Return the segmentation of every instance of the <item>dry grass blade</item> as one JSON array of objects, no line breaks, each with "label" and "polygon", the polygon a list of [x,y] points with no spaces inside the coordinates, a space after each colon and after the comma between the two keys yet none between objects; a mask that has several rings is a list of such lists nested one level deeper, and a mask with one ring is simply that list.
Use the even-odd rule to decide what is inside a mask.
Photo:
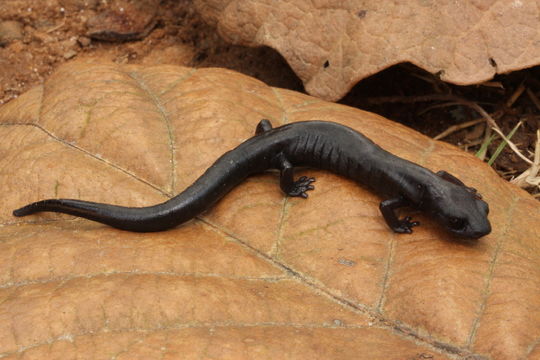
[{"label": "dry grass blade", "polygon": [[493,129],[502,139],[506,141],[510,148],[523,160],[529,164],[533,164],[533,162],[520,152],[516,145],[513,143],[504,135],[500,129],[494,127]]},{"label": "dry grass blade", "polygon": [[[488,161],[488,165],[492,166],[494,162],[507,144],[507,142],[503,140],[496,149],[492,156],[491,157]],[[522,124],[521,120],[511,131],[508,135],[508,139],[511,139],[512,137],[518,129]]]},{"label": "dry grass blade", "polygon": [[532,166],[520,175],[510,182],[523,188],[532,187],[537,187],[540,189],[540,135],[540,130],[537,130],[537,139],[534,158],[534,163],[533,161]]},{"label": "dry grass blade", "polygon": [[502,131],[496,122],[481,106],[474,102],[462,99],[456,98],[456,102],[457,101],[461,100],[463,105],[469,106],[479,113],[488,123],[493,129],[502,139],[506,141],[509,147],[523,160],[529,164],[532,164],[532,161],[525,156],[521,152],[514,143],[510,141]]},{"label": "dry grass blade", "polygon": [[[522,154],[515,144],[508,139],[491,115],[481,107],[478,103],[464,99],[454,95],[448,94],[431,94],[427,95],[410,97],[396,96],[371,98],[367,100],[370,104],[393,103],[398,102],[405,103],[409,103],[431,101],[450,101],[452,105],[459,104],[472,108],[481,115],[490,126],[502,139],[506,141],[509,147],[524,161],[529,164],[532,164],[532,161]],[[520,86],[513,94],[506,103],[511,105],[522,94],[525,89],[525,86]]]}]

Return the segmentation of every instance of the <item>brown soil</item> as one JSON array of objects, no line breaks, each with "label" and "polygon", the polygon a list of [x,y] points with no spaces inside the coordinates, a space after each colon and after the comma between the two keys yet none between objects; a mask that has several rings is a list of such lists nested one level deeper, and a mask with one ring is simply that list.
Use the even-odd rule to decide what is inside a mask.
[{"label": "brown soil", "polygon": [[[158,7],[154,0],[139,0],[157,13],[147,25],[144,19],[141,34],[118,35],[102,32],[101,37],[110,41],[96,40],[101,36],[91,27],[109,25],[101,16],[108,13],[124,15],[132,11],[129,0],[3,0],[0,5],[0,104],[7,102],[44,80],[61,64],[76,58],[93,58],[108,59],[117,63],[158,64],[171,64],[195,67],[225,67],[257,78],[270,85],[299,91],[303,91],[302,83],[279,54],[270,48],[250,48],[228,44],[217,35],[214,28],[204,23],[192,7],[191,1],[163,0]],[[443,83],[436,77],[408,64],[403,64],[391,68],[361,82],[340,102],[376,112],[412,127],[430,136],[435,136],[452,125],[479,118],[478,113],[470,107],[450,99],[442,100],[436,96],[448,95],[480,105],[493,116],[506,134],[520,121],[524,123],[511,140],[532,160],[536,139],[536,131],[540,125],[540,103],[534,102],[540,95],[539,68],[534,68],[499,77],[481,86],[459,87]],[[444,139],[474,153],[484,136],[484,123],[454,133]],[[493,167],[507,178],[518,175],[529,167],[521,160],[507,147],[497,159]],[[495,139],[488,149],[487,160],[500,142]],[[511,101],[521,87],[526,89],[515,101]],[[2,24],[8,31],[7,39],[2,40]],[[119,25],[129,28],[133,23],[124,23]],[[118,40],[141,38],[129,41],[115,41],[115,35]],[[539,197],[538,188],[532,192]],[[148,15],[146,10],[138,14]],[[112,20],[111,27],[117,25]]]},{"label": "brown soil", "polygon": [[221,40],[212,27],[205,24],[197,15],[188,1],[163,1],[157,9],[157,23],[146,37],[138,41],[116,42],[93,40],[88,35],[87,23],[99,14],[118,8],[121,1],[75,0],[46,0],[37,2],[32,0],[9,0],[0,5],[0,21],[15,20],[23,25],[22,39],[14,40],[0,47],[0,104],[8,101],[42,81],[59,65],[74,58],[98,57],[120,63],[155,64],[171,64],[198,67],[225,67],[256,77],[271,85],[302,91],[302,84],[278,53],[268,48],[254,49],[231,45]]}]

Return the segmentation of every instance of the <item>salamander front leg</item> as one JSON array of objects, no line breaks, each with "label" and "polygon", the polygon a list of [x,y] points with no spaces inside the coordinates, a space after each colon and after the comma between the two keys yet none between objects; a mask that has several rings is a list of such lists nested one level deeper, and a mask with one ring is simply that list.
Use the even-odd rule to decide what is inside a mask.
[{"label": "salamander front leg", "polygon": [[380,210],[385,220],[389,226],[394,232],[401,233],[412,233],[412,227],[417,226],[420,224],[418,221],[411,221],[411,217],[409,216],[399,220],[395,213],[395,209],[409,205],[406,199],[400,196],[396,198],[385,200],[380,203]]},{"label": "salamander front leg", "polygon": [[482,199],[482,197],[480,193],[474,188],[466,186],[464,183],[453,175],[443,170],[439,170],[436,174],[437,175],[443,179],[457,185],[462,186],[468,191],[476,198],[478,199]]},{"label": "salamander front leg", "polygon": [[315,180],[316,178],[303,176],[295,181],[293,172],[294,172],[292,164],[287,160],[283,154],[279,154],[277,159],[280,170],[280,186],[281,190],[290,196],[307,198],[308,196],[307,191],[315,189],[313,185],[311,185]]}]

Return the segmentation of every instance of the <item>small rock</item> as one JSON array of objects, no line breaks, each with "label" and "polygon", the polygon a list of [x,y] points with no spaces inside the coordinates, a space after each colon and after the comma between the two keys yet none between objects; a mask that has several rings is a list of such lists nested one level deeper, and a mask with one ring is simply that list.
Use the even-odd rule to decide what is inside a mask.
[{"label": "small rock", "polygon": [[346,266],[352,266],[356,265],[356,262],[352,260],[344,259],[346,258],[340,258],[338,259],[338,263],[339,263]]},{"label": "small rock", "polygon": [[65,40],[61,42],[60,43],[63,48],[64,49],[69,50],[78,48],[78,41],[76,37],[72,37],[70,38]]},{"label": "small rock", "polygon": [[73,50],[70,50],[66,51],[63,55],[64,58],[66,59],[70,59],[76,56],[77,55],[77,51]]},{"label": "small rock", "polygon": [[80,36],[77,41],[81,45],[79,46],[85,47],[89,46],[91,43],[91,39],[87,37],[83,36]]},{"label": "small rock", "polygon": [[38,30],[42,31],[46,31],[56,26],[56,23],[51,19],[40,19],[33,22],[32,23],[33,26]]},{"label": "small rock", "polygon": [[54,37],[43,31],[36,30],[33,34],[33,38],[45,44],[49,43],[55,40]]},{"label": "small rock", "polygon": [[0,24],[0,45],[7,44],[13,40],[22,39],[23,37],[23,25],[16,21],[2,21]]}]

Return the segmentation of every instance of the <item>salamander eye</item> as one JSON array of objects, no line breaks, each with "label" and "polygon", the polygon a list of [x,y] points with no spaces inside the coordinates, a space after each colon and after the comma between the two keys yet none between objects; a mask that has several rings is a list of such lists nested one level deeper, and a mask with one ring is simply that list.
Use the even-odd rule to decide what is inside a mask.
[{"label": "salamander eye", "polygon": [[453,217],[452,216],[449,220],[449,224],[452,229],[457,230],[461,230],[465,228],[466,224],[466,220],[461,218]]}]

